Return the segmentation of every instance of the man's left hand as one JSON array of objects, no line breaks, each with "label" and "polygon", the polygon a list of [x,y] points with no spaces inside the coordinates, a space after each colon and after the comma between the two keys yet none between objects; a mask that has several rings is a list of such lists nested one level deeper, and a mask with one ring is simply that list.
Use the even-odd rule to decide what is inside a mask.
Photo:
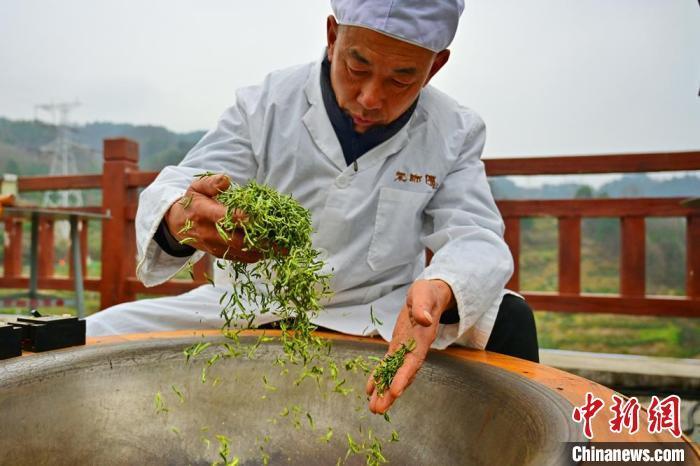
[{"label": "man's left hand", "polygon": [[366,389],[367,393],[370,397],[369,408],[373,413],[384,413],[412,382],[423,363],[432,344],[436,337],[440,318],[443,312],[455,305],[454,297],[451,288],[443,280],[416,280],[408,290],[406,302],[401,311],[395,325],[387,354],[391,354],[412,338],[417,342],[415,348],[406,354],[403,365],[397,372],[389,389],[381,396],[376,392],[373,375],[370,376]]}]

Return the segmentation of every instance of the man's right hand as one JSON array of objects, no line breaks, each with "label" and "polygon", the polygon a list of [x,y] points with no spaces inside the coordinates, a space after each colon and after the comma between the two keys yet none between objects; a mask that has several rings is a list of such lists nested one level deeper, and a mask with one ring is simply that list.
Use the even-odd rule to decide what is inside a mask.
[{"label": "man's right hand", "polygon": [[[184,196],[173,204],[164,216],[164,221],[171,235],[179,241],[220,258],[250,263],[256,262],[262,258],[261,253],[251,250],[245,250],[242,231],[235,230],[230,233],[230,238],[227,242],[221,237],[216,227],[216,222],[226,215],[226,207],[213,198],[230,186],[230,180],[226,175],[218,174],[198,178],[191,184]],[[245,221],[247,217],[244,212],[234,210],[234,219]]]}]

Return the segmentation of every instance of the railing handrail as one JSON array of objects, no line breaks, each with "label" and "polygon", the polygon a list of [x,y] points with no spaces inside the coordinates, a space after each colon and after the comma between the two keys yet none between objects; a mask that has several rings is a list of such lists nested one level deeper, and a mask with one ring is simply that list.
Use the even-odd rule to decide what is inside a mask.
[{"label": "railing handrail", "polygon": [[487,176],[542,175],[593,174],[664,172],[669,171],[691,171],[700,170],[700,151],[681,151],[673,152],[585,155],[530,157],[488,158],[484,160]]},{"label": "railing handrail", "polygon": [[77,175],[31,176],[19,176],[17,182],[17,187],[19,192],[45,191],[69,189],[73,190],[92,189],[102,189],[103,174],[80,174]]},{"label": "railing handrail", "polygon": [[631,216],[654,217],[685,217],[699,213],[698,209],[687,207],[681,203],[688,198],[678,197],[637,198],[597,198],[575,199],[534,199],[512,200],[496,200],[497,204],[503,217],[536,217],[541,216],[564,217],[616,217]]},{"label": "railing handrail", "polygon": [[[700,151],[644,153],[564,156],[489,158],[484,160],[487,176],[544,175],[635,173],[675,171],[693,171],[700,170]],[[22,176],[18,178],[18,191],[23,192],[68,189],[98,189],[102,187],[102,174],[84,174],[80,175],[38,176]],[[127,174],[127,187],[143,187],[151,183],[158,176],[158,171],[135,171]]]}]

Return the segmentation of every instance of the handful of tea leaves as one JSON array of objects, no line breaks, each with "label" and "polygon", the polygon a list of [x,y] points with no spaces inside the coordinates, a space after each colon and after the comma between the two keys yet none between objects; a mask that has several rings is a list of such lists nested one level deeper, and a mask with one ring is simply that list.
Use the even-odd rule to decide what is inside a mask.
[{"label": "handful of tea leaves", "polygon": [[416,346],[416,341],[412,338],[405,343],[402,343],[400,347],[393,353],[380,360],[374,369],[373,376],[377,393],[381,397],[389,388],[397,372],[404,362],[406,354],[414,350]]},{"label": "handful of tea leaves", "polygon": [[[258,251],[264,258],[253,265],[235,261],[229,264],[234,291],[223,296],[221,302],[223,306],[222,314],[227,328],[240,326],[239,321],[247,322],[246,328],[250,328],[256,315],[271,312],[280,317],[285,350],[291,361],[301,357],[305,362],[309,357],[309,345],[321,344],[310,335],[315,328],[310,321],[321,309],[321,300],[330,294],[329,280],[331,275],[320,273],[324,263],[316,257],[320,254],[313,248],[311,242],[312,230],[310,212],[289,195],[281,194],[271,187],[251,181],[244,186],[233,184],[216,197],[227,209],[226,215],[216,224],[221,238],[228,240],[235,229],[243,231],[245,248]],[[243,211],[248,218],[242,221],[235,211]],[[290,337],[287,330],[294,331],[294,338]]]}]

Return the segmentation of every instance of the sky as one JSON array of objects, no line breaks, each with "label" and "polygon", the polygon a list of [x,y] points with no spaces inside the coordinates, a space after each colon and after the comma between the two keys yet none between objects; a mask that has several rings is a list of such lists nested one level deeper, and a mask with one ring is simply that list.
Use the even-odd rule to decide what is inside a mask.
[{"label": "sky", "polygon": [[[482,116],[487,124],[486,158],[499,157],[700,150],[700,7],[697,0],[467,0],[449,63],[433,80],[433,84]],[[161,125],[175,131],[210,129],[226,107],[232,104],[235,88],[258,83],[272,70],[320,59],[325,45],[325,20],[331,9],[329,0],[1,0],[0,5],[0,116],[16,119],[33,119],[36,104],[77,100],[82,104],[71,113],[74,123],[103,121]]]}]

